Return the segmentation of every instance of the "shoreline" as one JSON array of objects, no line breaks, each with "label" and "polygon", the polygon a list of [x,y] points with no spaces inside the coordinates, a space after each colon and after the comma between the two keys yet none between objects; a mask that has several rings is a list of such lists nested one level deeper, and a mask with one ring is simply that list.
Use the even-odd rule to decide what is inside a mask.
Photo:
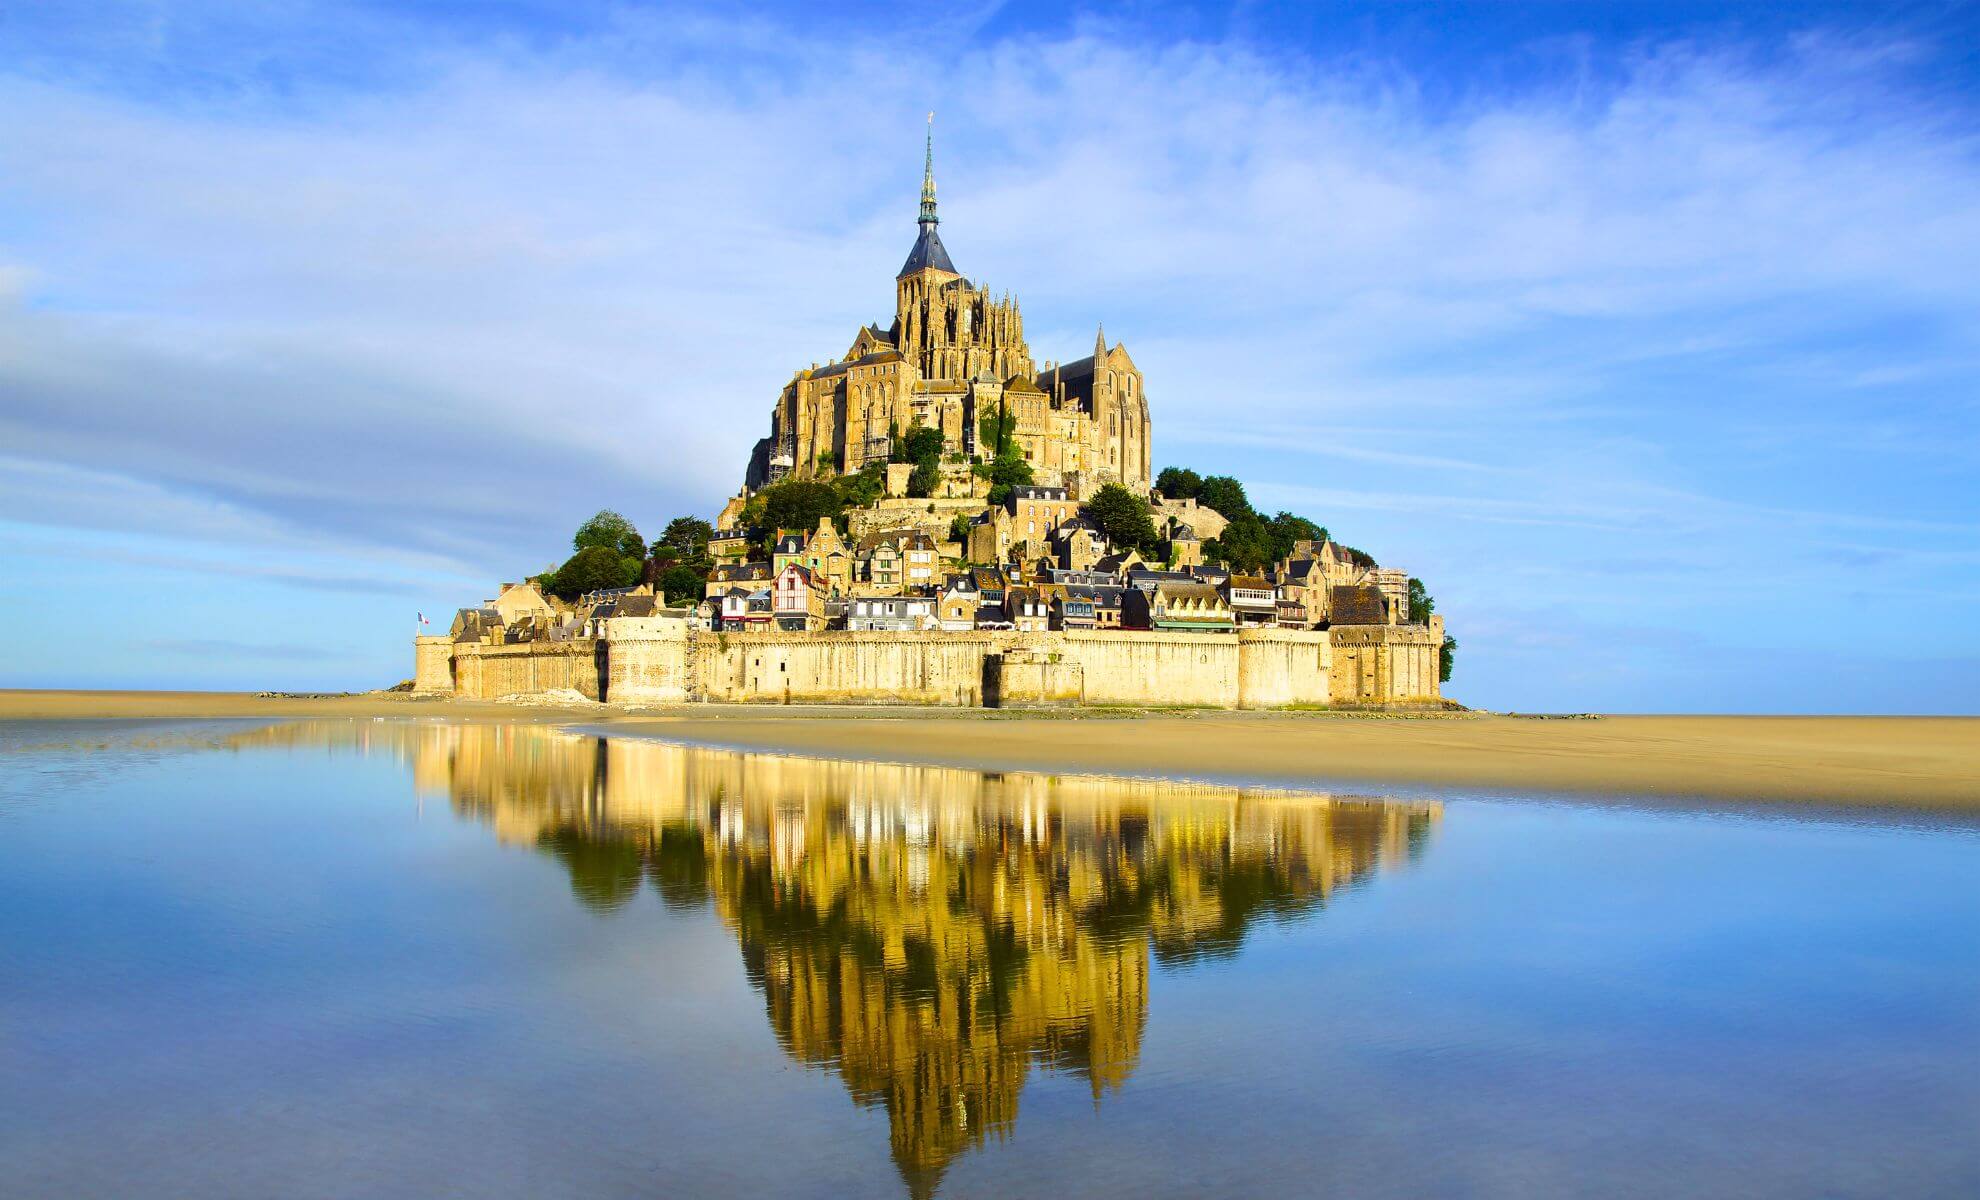
[{"label": "shoreline", "polygon": [[0,691],[0,720],[385,718],[563,724],[749,750],[1000,770],[1247,781],[1268,786],[1358,785],[1439,788],[1636,800],[1703,801],[1980,813],[1980,717],[1609,716],[1563,720],[1480,714],[1389,715],[1356,713],[1092,710],[1010,710],[725,706],[629,711],[614,706],[417,699],[399,692],[300,697],[204,692]]}]

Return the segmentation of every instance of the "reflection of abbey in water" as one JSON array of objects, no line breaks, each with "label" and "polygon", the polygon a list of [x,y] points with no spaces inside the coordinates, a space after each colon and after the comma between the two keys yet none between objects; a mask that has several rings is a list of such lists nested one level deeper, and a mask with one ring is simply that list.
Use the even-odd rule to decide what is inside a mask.
[{"label": "reflection of abbey in water", "polygon": [[247,734],[249,740],[358,739],[408,756],[421,789],[448,796],[457,811],[489,824],[504,841],[535,845],[563,862],[578,900],[601,911],[624,907],[646,883],[671,907],[711,905],[738,938],[750,980],[763,993],[775,1035],[795,1059],[836,1069],[857,1101],[888,1111],[893,1155],[912,1191],[929,1192],[955,1154],[1011,1130],[1030,1065],[1078,1074],[1099,1097],[1124,1083],[1138,1060],[1152,960],[1171,964],[1235,950],[1252,921],[1306,914],[1381,867],[1397,865],[1421,849],[1438,808],[1229,788],[786,758],[581,736],[529,726],[319,725]]}]

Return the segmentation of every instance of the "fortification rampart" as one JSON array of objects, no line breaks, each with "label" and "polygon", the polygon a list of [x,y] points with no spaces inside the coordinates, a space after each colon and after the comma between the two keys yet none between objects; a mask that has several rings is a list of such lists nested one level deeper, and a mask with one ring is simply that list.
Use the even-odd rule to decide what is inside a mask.
[{"label": "fortification rampart", "polygon": [[717,633],[695,632],[699,700],[740,703],[887,703],[972,706],[981,704],[984,661],[996,648],[998,634],[969,632],[921,632]]},{"label": "fortification rampart", "polygon": [[1437,702],[1440,692],[1441,619],[1434,618],[1429,626],[1358,625],[1333,627],[1329,632],[1334,649],[1328,702],[1339,705]]},{"label": "fortification rampart", "polygon": [[493,699],[574,691],[588,700],[603,700],[600,644],[592,639],[576,639],[571,641],[498,645],[463,643],[454,645],[453,668],[453,695],[476,699]]},{"label": "fortification rampart", "polygon": [[1339,627],[1322,633],[1268,628],[1221,634],[1132,631],[998,632],[707,632],[676,616],[607,619],[601,638],[516,645],[487,645],[421,637],[416,646],[416,691],[486,699],[566,690],[610,702],[662,704],[702,702],[974,706],[1025,705],[1181,705],[1225,709],[1434,700],[1438,631],[1406,626]]}]

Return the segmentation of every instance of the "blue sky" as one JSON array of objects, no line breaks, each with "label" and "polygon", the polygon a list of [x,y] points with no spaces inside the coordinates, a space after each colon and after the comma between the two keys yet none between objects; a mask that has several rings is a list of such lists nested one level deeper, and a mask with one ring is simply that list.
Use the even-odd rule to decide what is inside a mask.
[{"label": "blue sky", "polygon": [[22,5],[0,13],[0,610],[18,632],[0,686],[363,688],[406,676],[414,611],[444,614],[560,557],[585,514],[612,505],[652,530],[680,512],[713,516],[793,368],[841,354],[858,324],[891,312],[891,276],[913,238],[923,112],[935,109],[944,239],[962,270],[1020,298],[1039,358],[1079,356],[1102,320],[1147,374],[1158,462],[1239,475],[1261,508],[1294,510],[1427,581],[1462,643],[1456,697],[1517,710],[1975,712],[1980,700],[1980,256],[1980,22],[1972,6],[1527,5],[959,6],[317,5]]}]

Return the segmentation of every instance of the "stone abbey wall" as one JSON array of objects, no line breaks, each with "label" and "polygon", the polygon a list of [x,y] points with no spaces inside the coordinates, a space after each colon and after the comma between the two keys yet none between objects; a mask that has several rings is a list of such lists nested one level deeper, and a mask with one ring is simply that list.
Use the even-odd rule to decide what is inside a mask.
[{"label": "stone abbey wall", "polygon": [[1436,700],[1437,630],[1401,626],[1342,627],[1325,633],[1267,628],[1220,635],[1131,631],[859,633],[715,633],[693,629],[679,617],[609,619],[601,639],[503,646],[419,638],[416,647],[416,691],[484,699],[562,690],[617,703],[747,703],[975,705],[1176,705],[1228,709]]}]

